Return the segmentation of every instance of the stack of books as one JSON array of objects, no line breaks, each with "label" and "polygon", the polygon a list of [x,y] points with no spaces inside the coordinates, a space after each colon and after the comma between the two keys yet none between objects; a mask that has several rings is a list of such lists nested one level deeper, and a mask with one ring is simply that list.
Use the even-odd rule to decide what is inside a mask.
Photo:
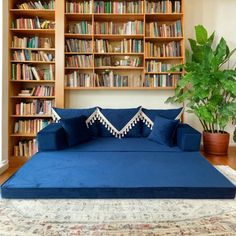
[{"label": "stack of books", "polygon": [[68,33],[75,34],[79,34],[83,35],[92,34],[92,22],[84,21],[80,21],[75,23],[74,22],[70,22],[69,24]]},{"label": "stack of books", "polygon": [[36,153],[38,152],[38,147],[36,139],[32,139],[34,140],[28,140],[20,141],[17,146],[16,144],[14,147],[14,156],[17,157],[30,157]]},{"label": "stack of books", "polygon": [[13,20],[12,24],[12,28],[15,29],[55,29],[55,22],[53,21],[42,19],[41,19],[37,17],[35,19],[27,18],[18,18],[20,19]]},{"label": "stack of books", "polygon": [[25,89],[21,90],[21,92],[17,95],[20,96],[40,96],[38,97],[45,96],[54,96],[55,94],[54,87],[52,86],[46,86],[42,85],[44,86],[38,85],[40,86],[37,86],[31,89]]},{"label": "stack of books", "polygon": [[14,134],[35,134],[35,135],[41,130],[51,123],[51,120],[41,119],[34,119],[30,120],[18,120],[14,125]]},{"label": "stack of books", "polygon": [[95,1],[94,4],[94,12],[97,13],[105,13],[124,14],[134,14],[143,13],[143,1],[139,0],[137,1]]},{"label": "stack of books", "polygon": [[67,56],[66,59],[66,67],[74,67],[78,68],[93,67],[93,57],[92,55],[86,56],[88,55],[77,55],[75,56]]},{"label": "stack of books", "polygon": [[27,102],[29,103],[22,102],[18,104],[17,103],[15,107],[16,111],[16,115],[51,115],[51,109],[54,105],[54,101],[50,100],[41,100],[35,99],[31,102]]},{"label": "stack of books", "polygon": [[161,24],[161,25],[157,22],[151,22],[146,24],[146,36],[151,37],[180,37],[182,36],[182,32],[181,21],[179,20],[173,23],[165,24]]},{"label": "stack of books", "polygon": [[143,22],[141,21],[130,21],[122,23],[120,22],[114,22],[110,21],[112,22],[95,22],[95,34],[104,34],[123,35],[138,35],[143,34]]},{"label": "stack of books", "polygon": [[17,64],[12,63],[12,69],[11,76],[12,80],[44,80],[49,81],[54,80],[55,70],[55,66],[53,65],[46,65],[39,67],[30,66],[26,64],[21,64],[17,63]]},{"label": "stack of books", "polygon": [[72,39],[68,39],[66,40],[65,51],[68,52],[92,52],[92,40],[86,40]]},{"label": "stack of books", "polygon": [[42,1],[38,0],[36,1],[32,1],[26,2],[19,4],[17,4],[17,8],[20,9],[24,10],[33,9],[54,9],[55,7],[55,1],[53,0],[40,2]]},{"label": "stack of books", "polygon": [[44,51],[39,51],[35,52],[31,50],[14,50],[12,54],[12,59],[16,61],[41,61],[50,62],[54,61],[54,54],[48,53],[42,52]]},{"label": "stack of books", "polygon": [[36,36],[31,38],[25,37],[21,38],[17,36],[14,36],[13,39],[12,43],[12,47],[25,48],[52,48],[54,47],[54,43],[52,39],[53,38],[44,38]]},{"label": "stack of books", "polygon": [[180,42],[174,42],[174,41],[172,42],[163,44],[159,44],[150,42],[146,42],[145,46],[146,48],[146,52],[148,57],[180,57],[181,55],[181,46]]},{"label": "stack of books", "polygon": [[69,2],[67,0],[66,5],[66,13],[78,13],[85,14],[92,13],[92,1],[88,0],[83,0],[85,1],[75,2],[77,1]]}]

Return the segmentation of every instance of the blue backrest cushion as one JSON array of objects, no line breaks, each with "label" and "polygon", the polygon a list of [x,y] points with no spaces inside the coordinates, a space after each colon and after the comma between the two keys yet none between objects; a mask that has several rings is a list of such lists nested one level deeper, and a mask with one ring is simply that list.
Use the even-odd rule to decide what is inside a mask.
[{"label": "blue backrest cushion", "polygon": [[66,133],[67,141],[69,146],[73,146],[81,143],[88,142],[92,137],[92,135],[86,124],[86,121],[87,117],[85,116],[79,116],[81,117],[76,117],[65,119],[61,119],[61,121],[60,122]]},{"label": "blue backrest cushion", "polygon": [[[121,109],[100,109],[101,112],[105,117],[118,131],[122,130],[136,114],[140,111],[141,107],[137,107],[139,108]],[[128,137],[141,137],[141,121],[137,121],[132,128],[123,136]],[[99,123],[98,128],[99,136],[104,137],[110,137],[115,136],[107,129],[109,128],[104,126],[106,125]]]},{"label": "blue backrest cushion", "polygon": [[[151,121],[154,122],[156,116],[160,116],[168,119],[172,119],[173,120],[177,118],[179,119],[179,117],[181,114],[183,110],[182,106],[181,108],[173,109],[148,109],[142,108],[143,113],[148,116]],[[143,123],[142,124],[142,136],[147,137],[151,132],[151,131],[150,127],[149,127]]]},{"label": "blue backrest cushion", "polygon": [[179,123],[179,120],[167,119],[163,117],[159,116],[156,116],[154,122],[154,126],[153,124],[152,130],[148,138],[149,139],[158,143],[172,147],[174,142],[174,137],[176,130],[177,127]]},{"label": "blue backrest cushion", "polygon": [[[61,119],[73,118],[74,117],[79,117],[83,115],[87,117],[89,117],[96,109],[96,107],[92,107],[94,108],[74,109],[69,109],[53,108],[53,109]],[[89,128],[92,134],[92,136],[98,136],[98,131],[97,122],[96,122],[91,125],[89,125]]]}]

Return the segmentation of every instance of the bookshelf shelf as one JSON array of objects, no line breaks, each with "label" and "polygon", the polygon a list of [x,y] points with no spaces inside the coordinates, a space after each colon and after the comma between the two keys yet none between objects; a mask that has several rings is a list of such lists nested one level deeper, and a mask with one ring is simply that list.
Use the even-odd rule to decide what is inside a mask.
[{"label": "bookshelf shelf", "polygon": [[79,34],[65,33],[65,38],[71,38],[86,39],[92,39],[93,37],[93,35],[87,34]]},{"label": "bookshelf shelf", "polygon": [[12,99],[55,99],[55,96],[11,96]]},{"label": "bookshelf shelf", "polygon": [[28,17],[35,17],[36,15],[41,18],[43,18],[50,19],[50,20],[55,18],[55,12],[54,10],[44,9],[10,9],[10,13],[14,14],[15,16],[20,17],[23,15]]},{"label": "bookshelf shelf", "polygon": [[65,67],[65,70],[92,70],[95,68],[91,67]]},{"label": "bookshelf shelf", "polygon": [[93,54],[93,52],[65,52],[65,55],[89,55]]},{"label": "bookshelf shelf", "polygon": [[171,90],[175,89],[175,87],[65,87],[65,90]]},{"label": "bookshelf shelf", "polygon": [[103,34],[95,34],[94,37],[94,39],[113,39],[117,40],[130,39],[143,39],[144,37],[144,35],[137,35],[139,34],[130,35],[126,34],[128,35],[119,35]]},{"label": "bookshelf shelf", "polygon": [[147,41],[158,42],[168,42],[175,41],[179,41],[183,40],[183,37],[145,37],[146,42]]},{"label": "bookshelf shelf", "polygon": [[185,58],[183,57],[147,57],[144,59],[149,60],[182,60]]},{"label": "bookshelf shelf", "polygon": [[94,67],[95,70],[142,70],[145,68],[141,67],[134,67],[122,66],[118,67],[120,66],[115,66],[111,67],[113,66],[109,66],[107,67]]},{"label": "bookshelf shelf", "polygon": [[53,80],[49,81],[51,80],[46,81],[48,80],[10,80],[10,82],[17,83],[55,83],[55,81]]},{"label": "bookshelf shelf", "polygon": [[28,133],[24,134],[22,134],[18,133],[20,134],[12,134],[9,136],[14,137],[35,137],[38,135],[34,134],[26,134]]},{"label": "bookshelf shelf", "polygon": [[17,63],[26,64],[24,63],[29,64],[55,64],[55,61],[49,61],[51,62],[47,61],[21,61],[11,60],[12,63]]},{"label": "bookshelf shelf", "polygon": [[113,56],[123,56],[121,55],[126,56],[144,56],[144,53],[124,53],[126,52],[122,53],[111,53],[107,52],[109,53],[94,53],[95,57],[97,55],[98,56],[102,56],[106,55],[110,56],[108,55]]},{"label": "bookshelf shelf", "polygon": [[154,14],[150,13],[146,13],[148,14],[145,14],[146,18],[146,20],[150,21],[154,21],[158,20],[163,21],[172,21],[181,20],[183,18],[184,14],[182,13],[152,13]]},{"label": "bookshelf shelf", "polygon": [[12,29],[12,28],[9,30],[13,32],[11,33],[15,33],[13,34],[17,33],[25,35],[51,35],[55,34],[55,30],[53,29]]},{"label": "bookshelf shelf", "polygon": [[52,115],[12,115],[9,117],[16,118],[52,118]]},{"label": "bookshelf shelf", "polygon": [[55,48],[27,48],[21,47],[23,48],[17,47],[12,47],[9,49],[14,50],[22,50],[37,51],[55,51]]},{"label": "bookshelf shelf", "polygon": [[128,20],[136,21],[134,20],[143,20],[144,18],[144,14],[134,14],[136,13],[130,14],[112,14],[112,16],[111,18],[111,14],[107,13],[103,14],[96,14],[95,12],[94,16],[94,20],[99,21],[110,21],[112,19],[112,21],[115,17],[117,22],[121,21]]}]

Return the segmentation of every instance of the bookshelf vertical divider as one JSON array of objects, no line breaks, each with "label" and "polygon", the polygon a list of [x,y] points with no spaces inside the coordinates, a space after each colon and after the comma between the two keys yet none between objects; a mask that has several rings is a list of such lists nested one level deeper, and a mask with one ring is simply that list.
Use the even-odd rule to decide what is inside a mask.
[{"label": "bookshelf vertical divider", "polygon": [[[94,0],[68,0],[71,3],[75,2],[77,3],[90,2],[92,11],[84,13],[66,11],[66,0],[55,0],[55,8],[51,10],[47,9],[18,9],[18,4],[29,3],[28,0],[9,0],[9,72],[9,123],[8,127],[9,133],[8,137],[9,143],[9,157],[18,156],[14,154],[15,147],[20,141],[29,140],[36,137],[36,133],[15,133],[15,124],[20,121],[25,121],[37,119],[51,120],[51,115],[47,114],[21,115],[16,115],[16,104],[23,102],[29,102],[34,99],[40,101],[49,99],[55,101],[55,106],[62,108],[68,103],[66,99],[71,91],[80,90],[169,90],[175,89],[177,78],[184,72],[170,72],[166,69],[162,69],[162,65],[166,66],[183,63],[185,58],[184,40],[185,36],[184,27],[184,0],[165,0],[165,4],[180,2],[181,6],[181,12],[152,12],[147,7],[147,3],[157,3],[161,1],[157,0],[142,0],[142,12],[138,11],[132,11],[136,13],[99,13],[95,12],[95,6],[100,1]],[[55,80],[48,81],[42,80],[26,80],[13,78],[13,64],[21,66],[28,65],[32,67],[43,66],[55,66]],[[22,28],[14,28],[12,22],[20,18],[27,18],[38,19],[36,17],[51,21],[55,21],[55,29],[32,29],[26,30]],[[54,46],[42,48],[27,47],[17,48],[12,43],[14,36],[31,38],[35,36],[42,38],[48,37],[54,41]],[[95,31],[95,24],[105,22],[112,22],[115,24],[127,23],[134,24],[136,28],[127,34],[123,33],[111,34],[110,32],[102,34]],[[180,44],[180,55],[176,56],[155,56],[149,54],[147,43],[151,43],[163,48],[167,43]],[[31,61],[13,60],[13,53],[19,53],[24,51],[53,54],[55,57],[55,61]],[[29,96],[19,96],[22,90],[41,85],[51,85],[55,87],[55,92],[54,96],[45,97]],[[156,23],[159,29],[164,25],[177,27],[177,21],[181,22],[181,35],[174,35],[162,37],[152,32],[152,37],[150,34],[150,23]],[[69,22],[91,23],[92,28],[92,32],[77,34],[69,30]],[[83,75],[79,80],[83,77],[88,74],[89,82],[84,81],[80,82],[79,86],[69,86],[67,79],[71,73],[73,77]],[[79,58],[82,60],[88,60],[89,55],[92,62],[88,67],[71,65],[69,63],[68,57]],[[68,39],[72,39],[78,43],[77,39],[83,46],[70,50],[66,49]],[[96,59],[109,57],[112,63],[104,67],[104,63],[97,65]],[[104,80],[106,73],[112,72],[113,78],[107,77],[114,83],[116,74],[117,84],[109,84],[112,83]],[[108,49],[102,48],[101,52],[96,49],[97,40],[105,40],[98,42],[104,45],[108,45]],[[120,0],[103,0],[107,2],[111,1],[110,8],[113,2],[121,2],[130,3],[139,2],[135,0],[122,1]],[[151,62],[158,65],[160,69],[148,69],[147,65]],[[142,63],[134,66],[128,62],[138,58]],[[143,23],[142,35],[138,23],[138,21]],[[92,47],[84,49],[84,45],[89,45],[91,43]],[[41,2],[48,3],[52,0],[42,0]],[[168,78],[172,82],[163,84]],[[126,43],[126,47],[121,47]],[[123,66],[123,61],[126,66]]]}]

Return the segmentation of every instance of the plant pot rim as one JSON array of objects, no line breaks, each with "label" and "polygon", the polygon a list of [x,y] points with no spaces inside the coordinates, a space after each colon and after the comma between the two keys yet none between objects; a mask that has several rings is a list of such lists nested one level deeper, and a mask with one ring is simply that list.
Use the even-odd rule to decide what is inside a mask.
[{"label": "plant pot rim", "polygon": [[215,133],[207,132],[208,131],[203,131],[203,134],[208,135],[229,135],[229,133],[225,131],[222,132],[224,133],[219,132]]}]

